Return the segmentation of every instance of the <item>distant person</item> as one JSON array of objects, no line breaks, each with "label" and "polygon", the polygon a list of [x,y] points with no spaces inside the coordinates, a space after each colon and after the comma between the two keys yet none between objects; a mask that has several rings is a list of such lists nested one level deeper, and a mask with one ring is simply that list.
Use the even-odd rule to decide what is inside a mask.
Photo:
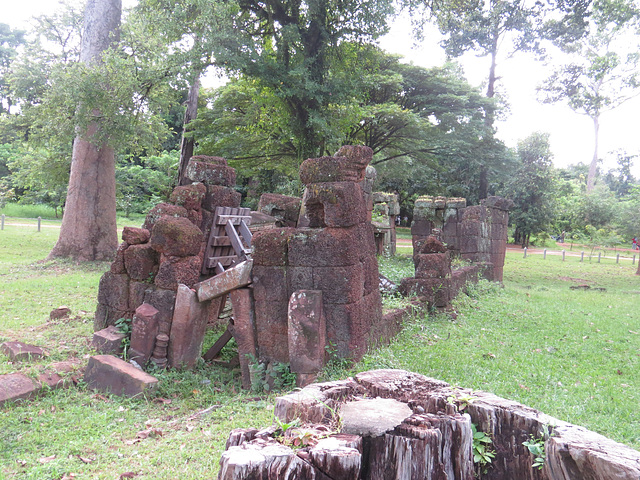
[{"label": "distant person", "polygon": [[638,242],[636,237],[633,237],[632,242],[632,250],[637,250],[638,248]]},{"label": "distant person", "polygon": [[560,243],[564,243],[565,239],[565,231],[562,231],[561,235],[559,237],[559,241]]}]

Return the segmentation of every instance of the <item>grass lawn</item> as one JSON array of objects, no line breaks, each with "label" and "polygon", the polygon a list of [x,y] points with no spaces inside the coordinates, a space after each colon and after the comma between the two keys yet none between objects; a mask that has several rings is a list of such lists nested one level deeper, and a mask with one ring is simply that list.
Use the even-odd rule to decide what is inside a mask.
[{"label": "grass lawn", "polygon": [[[559,257],[531,255],[524,260],[518,251],[508,253],[503,288],[484,283],[456,301],[457,320],[444,316],[412,319],[392,345],[373,351],[349,371],[332,364],[324,378],[336,378],[367,369],[385,367],[405,368],[458,385],[488,391],[524,403],[564,420],[579,424],[640,449],[640,377],[636,374],[640,361],[640,280],[629,260],[618,265],[614,260],[581,263],[574,257],[562,262]],[[158,374],[162,384],[153,396],[131,400],[97,394],[82,387],[53,391],[36,400],[0,406],[0,479],[113,479],[128,471],[153,479],[189,479],[216,478],[219,459],[229,431],[235,427],[266,426],[271,422],[273,397],[241,391],[238,371],[203,363],[194,372]],[[0,234],[0,341],[19,340],[44,346],[50,354],[40,365],[73,357],[84,360],[93,353],[89,345],[99,277],[108,264],[79,265],[64,261],[41,262],[55,242],[58,229],[44,229],[40,234],[26,227],[8,226]],[[380,260],[385,274],[395,281],[412,271],[411,259]],[[10,361],[0,354],[0,374],[21,371],[35,376],[40,366]],[[60,305],[72,307],[74,319],[49,322],[48,312]],[[579,283],[607,290],[570,290]]]}]

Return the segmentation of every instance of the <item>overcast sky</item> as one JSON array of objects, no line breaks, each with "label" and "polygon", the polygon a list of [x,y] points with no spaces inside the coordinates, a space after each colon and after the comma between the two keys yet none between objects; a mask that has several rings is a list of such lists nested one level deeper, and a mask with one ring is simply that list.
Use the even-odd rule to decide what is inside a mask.
[{"label": "overcast sky", "polygon": [[[511,113],[506,120],[498,123],[498,136],[510,146],[515,146],[518,141],[537,131],[550,133],[555,165],[560,167],[579,162],[589,163],[593,153],[593,123],[588,117],[574,113],[566,106],[542,105],[535,100],[535,89],[542,81],[547,73],[544,67],[526,55],[522,54],[498,64],[498,73],[501,77],[500,90],[508,92],[508,100],[511,106]],[[637,113],[640,109],[640,97],[636,97],[615,110],[601,115],[600,140],[600,158],[611,159],[605,163],[605,169],[615,167],[615,159],[607,153],[621,148],[631,154],[640,154],[640,133],[638,129]],[[380,43],[385,50],[400,54],[417,65],[426,66],[442,65],[445,54],[438,45],[437,31],[428,32],[424,43],[417,48],[413,46],[408,22],[398,21],[392,30]],[[28,28],[28,18],[55,10],[59,6],[56,0],[22,0],[18,2],[1,1],[5,4],[1,10],[0,22],[9,24],[13,27]],[[477,86],[482,85],[487,76],[489,64],[488,58],[477,58],[468,54],[461,61],[469,82]],[[640,158],[634,168],[635,177],[640,177]],[[137,0],[122,0],[125,7],[134,5]]]}]

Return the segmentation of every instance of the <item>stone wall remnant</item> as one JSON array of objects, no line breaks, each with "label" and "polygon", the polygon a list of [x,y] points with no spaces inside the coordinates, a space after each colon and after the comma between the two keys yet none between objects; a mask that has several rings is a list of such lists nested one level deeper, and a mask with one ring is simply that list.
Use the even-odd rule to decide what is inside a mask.
[{"label": "stone wall remnant", "polygon": [[[259,360],[267,364],[275,362],[290,363],[288,309],[291,296],[297,291],[310,290],[322,292],[322,310],[326,323],[326,344],[322,348],[332,345],[338,355],[347,358],[360,358],[373,340],[370,336],[373,328],[382,320],[381,298],[378,286],[378,268],[375,250],[373,228],[368,219],[369,211],[361,185],[366,179],[366,168],[372,157],[371,149],[360,146],[344,146],[333,156],[306,160],[300,167],[300,175],[306,185],[300,217],[308,227],[270,229],[257,232],[253,240],[253,286],[256,351]],[[240,351],[241,356],[249,352]]]},{"label": "stone wall remnant", "polygon": [[373,205],[372,220],[376,241],[376,245],[377,255],[393,256],[396,252],[396,242],[397,238],[396,231],[396,219],[400,214],[400,206],[398,194],[393,194],[381,192],[372,192],[372,199]]},{"label": "stone wall remnant", "polygon": [[[168,366],[193,367],[198,357],[209,315],[217,315],[220,301],[205,302],[196,307],[186,308],[183,301],[177,302],[181,309],[177,312],[178,326],[173,327],[177,293],[185,289],[189,291],[200,281],[205,251],[205,240],[209,237],[215,209],[219,207],[238,208],[242,197],[235,189],[235,170],[227,165],[226,160],[218,157],[197,156],[191,158],[186,170],[186,185],[176,187],[169,198],[172,203],[160,203],[149,211],[142,228],[125,227],[115,259],[109,271],[100,280],[97,309],[94,321],[94,330],[98,331],[112,325],[120,318],[131,319],[143,304],[156,311],[151,322],[147,316],[140,316],[133,324],[132,352],[142,366],[153,357],[155,365],[165,365],[168,357]],[[191,334],[199,338],[186,339]]]}]

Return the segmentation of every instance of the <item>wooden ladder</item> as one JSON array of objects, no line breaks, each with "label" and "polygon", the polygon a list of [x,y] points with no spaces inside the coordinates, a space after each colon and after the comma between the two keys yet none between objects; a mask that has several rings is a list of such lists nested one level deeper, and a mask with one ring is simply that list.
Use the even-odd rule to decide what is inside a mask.
[{"label": "wooden ladder", "polygon": [[244,260],[251,251],[251,243],[252,235],[248,227],[251,222],[250,208],[216,207],[210,234],[206,247],[202,269],[202,274],[219,274],[229,267]]}]

